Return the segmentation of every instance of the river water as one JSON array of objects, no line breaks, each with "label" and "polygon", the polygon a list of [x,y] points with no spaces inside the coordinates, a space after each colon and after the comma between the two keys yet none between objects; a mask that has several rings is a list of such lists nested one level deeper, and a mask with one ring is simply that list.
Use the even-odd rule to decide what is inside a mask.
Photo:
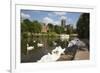
[{"label": "river water", "polygon": [[[67,47],[68,43],[68,41],[66,40],[62,41],[59,36],[35,36],[27,38],[27,43],[25,43],[26,38],[25,40],[24,38],[22,43],[21,41],[22,45],[21,43],[21,63],[25,63],[29,62],[27,63],[32,62],[38,62],[36,61],[41,59],[40,58],[44,55],[48,53],[51,53],[52,50],[56,48],[54,47],[61,46],[63,48]],[[29,46],[34,46],[34,49],[29,51],[27,51],[27,46],[26,46],[28,42]],[[44,45],[42,47],[38,47],[37,44],[39,43]]]}]

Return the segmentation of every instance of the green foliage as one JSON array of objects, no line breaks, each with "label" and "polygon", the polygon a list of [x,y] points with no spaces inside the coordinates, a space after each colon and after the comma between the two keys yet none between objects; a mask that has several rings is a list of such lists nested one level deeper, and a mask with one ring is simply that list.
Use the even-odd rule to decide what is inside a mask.
[{"label": "green foliage", "polygon": [[[37,21],[33,21],[33,22],[28,19],[25,19],[25,21],[24,19],[22,23],[21,21],[21,52],[24,54],[28,53],[27,52],[27,43],[31,44],[28,42],[28,37],[33,37],[32,33],[40,33],[41,32],[41,28],[42,28],[40,23]],[[30,34],[32,35],[29,35]],[[32,40],[32,42],[33,42],[33,41]]]},{"label": "green foliage", "polygon": [[64,31],[68,34],[73,34],[74,33],[74,29],[72,25],[71,27],[72,24],[68,24],[70,25],[66,25],[66,29],[68,30]]},{"label": "green foliage", "polygon": [[21,23],[21,32],[28,32],[32,29],[30,29],[32,22],[30,20],[26,19],[22,21],[24,22]]},{"label": "green foliage", "polygon": [[23,20],[23,22],[21,24],[21,32],[25,32],[36,33],[40,33],[42,28],[41,24],[37,21],[33,21],[33,22],[28,19],[27,19]]},{"label": "green foliage", "polygon": [[21,21],[21,32],[27,32],[29,29],[29,24],[31,24],[30,20],[26,19],[25,20],[24,19],[22,23]]},{"label": "green foliage", "polygon": [[89,13],[83,13],[80,17],[78,22],[77,23],[77,32],[80,38],[85,38],[89,39],[89,15],[90,17]]},{"label": "green foliage", "polygon": [[55,25],[55,32],[58,34],[60,34],[64,32],[64,28],[61,26]]},{"label": "green foliage", "polygon": [[64,33],[64,27],[61,26],[60,29],[60,33]]},{"label": "green foliage", "polygon": [[42,28],[41,24],[37,21],[33,21],[32,24],[33,24],[32,28],[33,27],[32,29],[34,33],[40,33]]},{"label": "green foliage", "polygon": [[52,37],[56,37],[57,34],[54,32],[48,32],[48,36]]},{"label": "green foliage", "polygon": [[21,35],[21,51],[25,56],[27,53],[27,40],[28,36],[26,32],[23,32]]},{"label": "green foliage", "polygon": [[54,25],[50,23],[48,23],[48,28],[49,28],[48,32],[53,32],[54,30]]},{"label": "green foliage", "polygon": [[28,28],[27,27],[24,23],[21,23],[21,32],[23,32],[27,31]]}]

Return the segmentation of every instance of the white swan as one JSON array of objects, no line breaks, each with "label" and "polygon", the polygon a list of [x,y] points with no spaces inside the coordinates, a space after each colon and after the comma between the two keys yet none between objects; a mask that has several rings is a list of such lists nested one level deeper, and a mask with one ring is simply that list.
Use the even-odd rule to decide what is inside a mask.
[{"label": "white swan", "polygon": [[36,62],[53,62],[57,61],[60,57],[61,54],[64,53],[65,49],[63,49],[60,47],[56,47],[54,50],[53,49],[51,54],[49,53],[45,55],[39,60]]},{"label": "white swan", "polygon": [[43,44],[41,43],[37,43],[38,48],[39,47],[43,47]]},{"label": "white swan", "polygon": [[56,47],[56,48],[52,50],[52,54],[56,54],[60,55],[64,53],[63,52],[66,50],[64,49],[62,49],[61,46],[60,46]]},{"label": "white swan", "polygon": [[56,45],[58,44],[54,41],[52,42],[55,47]]},{"label": "white swan", "polygon": [[51,61],[52,58],[50,53],[49,53],[45,55],[39,60],[36,62],[47,62]]},{"label": "white swan", "polygon": [[29,44],[27,44],[27,54],[28,52],[29,51],[34,49],[34,46],[29,46]]},{"label": "white swan", "polygon": [[33,42],[35,43],[37,41],[34,40]]}]

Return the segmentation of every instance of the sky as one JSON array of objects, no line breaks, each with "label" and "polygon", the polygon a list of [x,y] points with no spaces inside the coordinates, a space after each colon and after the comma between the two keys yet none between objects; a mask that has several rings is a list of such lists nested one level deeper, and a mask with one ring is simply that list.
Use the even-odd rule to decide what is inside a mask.
[{"label": "sky", "polygon": [[24,19],[28,19],[32,21],[36,20],[40,22],[44,23],[48,24],[46,23],[51,23],[55,25],[60,25],[61,23],[61,19],[65,19],[66,21],[66,25],[71,24],[74,26],[75,26],[81,14],[80,12],[66,12],[62,11],[64,12],[60,11],[47,11],[33,10],[21,10],[21,18]]}]

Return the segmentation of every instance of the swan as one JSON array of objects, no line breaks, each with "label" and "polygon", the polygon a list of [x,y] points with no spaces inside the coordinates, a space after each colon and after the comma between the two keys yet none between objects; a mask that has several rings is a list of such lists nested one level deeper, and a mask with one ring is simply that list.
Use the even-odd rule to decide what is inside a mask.
[{"label": "swan", "polygon": [[39,47],[43,47],[43,44],[41,43],[37,43],[38,48]]},{"label": "swan", "polygon": [[52,42],[55,47],[56,45],[58,44],[54,41]]},{"label": "swan", "polygon": [[72,55],[71,61],[72,60],[73,60],[78,49],[86,50],[83,48],[81,48],[86,46],[86,44],[78,38],[74,38],[74,39],[70,41],[68,45],[65,49],[64,53],[67,54]]},{"label": "swan", "polygon": [[27,52],[34,49],[34,46],[29,46],[29,44],[27,44]]},{"label": "swan", "polygon": [[33,43],[37,42],[35,41],[34,39]]},{"label": "swan", "polygon": [[56,47],[53,51],[52,49],[52,54],[58,53],[59,54],[64,54],[62,53],[66,50],[64,49],[62,49],[61,46]]},{"label": "swan", "polygon": [[49,53],[45,55],[39,60],[36,62],[47,62],[51,61],[52,57],[51,59],[51,54]]},{"label": "swan", "polygon": [[60,57],[61,54],[64,53],[65,49],[63,49],[60,47],[56,47],[54,50],[53,49],[51,54],[49,53],[45,55],[39,60],[36,62],[53,62],[57,61]]},{"label": "swan", "polygon": [[77,45],[78,47],[82,46],[86,46],[86,44],[82,41],[77,38],[75,38],[69,42],[68,47],[70,47],[74,45]]}]

